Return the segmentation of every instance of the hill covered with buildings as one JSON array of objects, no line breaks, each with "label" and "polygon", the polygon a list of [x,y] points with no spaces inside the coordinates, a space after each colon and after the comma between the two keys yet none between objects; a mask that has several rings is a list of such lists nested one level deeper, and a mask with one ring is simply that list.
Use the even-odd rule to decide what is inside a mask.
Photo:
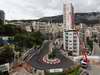
[{"label": "hill covered with buildings", "polygon": [[[88,13],[75,13],[75,23],[77,24],[81,23],[90,24],[95,24],[100,23],[100,12],[90,12]],[[38,19],[38,21],[45,22],[49,22],[62,23],[63,21],[63,15],[57,15],[59,16],[46,17],[45,17]]]},{"label": "hill covered with buildings", "polygon": [[[89,25],[91,24],[92,25],[100,23],[100,12],[89,12],[87,13],[75,13],[75,19],[74,17],[75,21],[76,24],[83,23]],[[28,22],[29,23],[34,21],[39,22],[44,22],[57,23],[63,23],[63,15],[59,15],[55,16],[44,17],[37,19],[33,20],[35,19],[27,20],[11,20],[6,22],[17,22],[15,21]]]}]

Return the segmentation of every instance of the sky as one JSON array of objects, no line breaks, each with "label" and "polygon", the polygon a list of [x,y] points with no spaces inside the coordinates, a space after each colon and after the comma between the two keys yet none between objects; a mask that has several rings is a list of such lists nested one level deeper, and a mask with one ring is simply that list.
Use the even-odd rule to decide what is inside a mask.
[{"label": "sky", "polygon": [[[0,9],[3,10],[4,10],[6,19],[12,20],[15,19],[35,19],[40,18],[46,16],[50,16],[61,15],[63,12],[63,0],[0,0]],[[100,11],[100,0],[71,0],[71,2],[72,2],[74,6],[75,12],[91,12]]]}]

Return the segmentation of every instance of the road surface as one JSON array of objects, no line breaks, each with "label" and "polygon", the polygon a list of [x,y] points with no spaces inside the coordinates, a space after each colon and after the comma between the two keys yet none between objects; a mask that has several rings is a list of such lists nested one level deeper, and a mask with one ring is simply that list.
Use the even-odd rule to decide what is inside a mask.
[{"label": "road surface", "polygon": [[91,65],[90,75],[100,75],[100,65]]},{"label": "road surface", "polygon": [[[91,65],[90,75],[100,75],[100,65]],[[94,42],[93,46],[94,48],[94,54],[92,55],[96,56],[100,56],[100,49],[98,44]]]},{"label": "road surface", "polygon": [[34,67],[34,68],[44,70],[50,69],[61,68],[70,68],[70,67],[75,65],[75,63],[68,58],[66,58],[60,53],[59,53],[57,58],[58,58],[62,61],[58,64],[48,64],[43,62],[42,60],[43,56],[44,56],[48,53],[49,49],[49,44],[52,42],[50,41],[45,41],[43,44],[42,49],[41,47],[40,52],[32,56],[29,60],[30,61],[25,61],[30,64]]},{"label": "road surface", "polygon": [[[95,64],[90,64],[90,66],[86,69],[84,69],[83,73],[84,71],[88,73],[90,74],[88,75],[100,75],[100,65],[98,64],[99,65]],[[94,42],[93,44],[94,50],[92,54],[92,56],[100,56],[100,49],[98,44]],[[83,75],[87,75],[85,74],[80,74]]]},{"label": "road surface", "polygon": [[98,44],[94,42],[93,44],[94,50],[93,55],[96,56],[100,56],[100,49]]}]

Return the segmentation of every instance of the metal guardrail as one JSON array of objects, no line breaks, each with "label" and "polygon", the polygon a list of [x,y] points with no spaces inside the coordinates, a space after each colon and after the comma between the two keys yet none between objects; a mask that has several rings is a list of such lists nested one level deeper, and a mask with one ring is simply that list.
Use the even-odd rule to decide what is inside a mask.
[{"label": "metal guardrail", "polygon": [[29,49],[24,55],[23,53],[22,60],[24,61],[28,59],[28,57],[32,56],[36,51],[36,49],[33,48]]},{"label": "metal guardrail", "polygon": [[41,52],[39,51],[43,48],[46,41],[47,40],[45,40],[42,45],[39,49],[37,48],[35,49],[34,47],[28,50],[28,51],[24,53],[21,59],[23,60],[21,61],[28,61],[35,55]]},{"label": "metal guardrail", "polygon": [[32,48],[26,51],[26,52],[21,55],[23,55],[22,58],[25,58],[28,54],[28,52],[29,54],[31,50],[35,48]]}]

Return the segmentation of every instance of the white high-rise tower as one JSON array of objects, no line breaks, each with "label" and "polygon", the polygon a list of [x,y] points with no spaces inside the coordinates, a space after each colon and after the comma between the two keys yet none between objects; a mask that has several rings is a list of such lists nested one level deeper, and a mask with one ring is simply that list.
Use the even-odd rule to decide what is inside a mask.
[{"label": "white high-rise tower", "polygon": [[74,17],[74,10],[73,6],[71,2],[68,1],[70,0],[64,0],[64,9],[63,22],[63,41],[64,49],[66,53],[66,54],[70,54],[70,56],[74,55],[76,55],[74,56],[79,55],[79,33],[76,29],[75,31]]},{"label": "white high-rise tower", "polygon": [[69,30],[74,29],[74,9],[72,5],[72,3],[67,0],[64,0],[64,9],[63,7],[64,11],[64,17],[63,15],[64,22],[63,20],[64,24],[64,28],[65,30]]}]

